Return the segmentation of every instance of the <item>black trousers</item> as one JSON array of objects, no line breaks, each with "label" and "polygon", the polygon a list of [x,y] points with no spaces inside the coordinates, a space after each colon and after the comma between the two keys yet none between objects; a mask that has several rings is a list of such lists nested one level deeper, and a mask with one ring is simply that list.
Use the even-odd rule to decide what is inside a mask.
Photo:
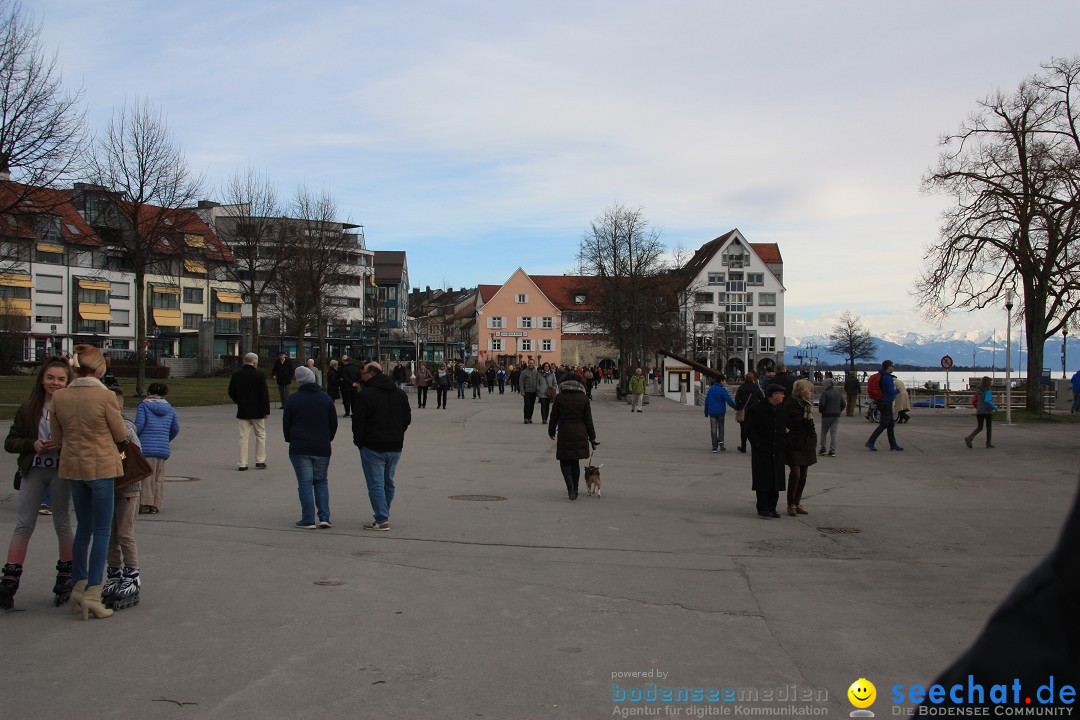
[{"label": "black trousers", "polygon": [[448,386],[436,386],[437,401],[437,405],[440,407],[445,408],[447,403],[448,391]]},{"label": "black trousers", "polygon": [[757,510],[775,512],[777,507],[779,496],[779,491],[756,491],[757,501]]},{"label": "black trousers", "polygon": [[985,423],[986,431],[986,445],[992,445],[992,415],[976,414],[978,426],[971,434],[972,439],[982,431]]},{"label": "black trousers", "polygon": [[349,416],[351,415],[357,392],[358,391],[350,385],[341,388],[341,394],[344,410],[344,415]]},{"label": "black trousers", "polygon": [[524,400],[524,419],[531,421],[533,416],[535,403],[537,394],[536,392],[523,392]]},{"label": "black trousers", "polygon": [[426,407],[426,404],[428,388],[426,385],[422,387],[417,387],[417,407],[420,408]]},{"label": "black trousers", "polygon": [[548,422],[549,409],[552,401],[552,399],[547,397],[539,397],[542,421],[544,424]]},{"label": "black trousers", "polygon": [[580,460],[560,460],[560,467],[568,493],[577,493],[579,488],[580,468]]}]

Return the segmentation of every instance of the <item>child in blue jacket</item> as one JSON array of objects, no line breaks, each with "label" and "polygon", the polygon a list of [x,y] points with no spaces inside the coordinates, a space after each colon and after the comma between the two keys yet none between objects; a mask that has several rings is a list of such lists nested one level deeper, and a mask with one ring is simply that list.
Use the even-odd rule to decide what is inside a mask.
[{"label": "child in blue jacket", "polygon": [[163,505],[163,494],[165,470],[165,462],[171,455],[170,441],[179,434],[179,423],[174,408],[164,398],[169,388],[163,383],[153,383],[148,388],[149,396],[138,405],[135,426],[142,445],[142,451],[154,470],[152,476],[142,482],[142,487],[139,513],[144,514],[157,514]]},{"label": "child in blue jacket", "polygon": [[726,451],[724,443],[725,437],[725,430],[724,425],[726,414],[726,407],[736,408],[734,401],[724,385],[724,376],[719,376],[708,391],[705,401],[705,415],[710,419],[710,425],[712,448],[711,453]]}]

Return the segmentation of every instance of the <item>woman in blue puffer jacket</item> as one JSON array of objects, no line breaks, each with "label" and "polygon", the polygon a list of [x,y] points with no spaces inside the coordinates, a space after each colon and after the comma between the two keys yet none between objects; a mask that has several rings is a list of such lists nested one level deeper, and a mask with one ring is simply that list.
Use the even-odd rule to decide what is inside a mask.
[{"label": "woman in blue puffer jacket", "polygon": [[169,388],[163,383],[153,383],[148,388],[149,396],[138,405],[135,425],[142,447],[142,452],[153,468],[153,475],[142,482],[139,513],[144,514],[157,514],[163,505],[163,494],[165,470],[165,462],[171,455],[170,442],[179,434],[179,423],[174,408],[164,398]]}]

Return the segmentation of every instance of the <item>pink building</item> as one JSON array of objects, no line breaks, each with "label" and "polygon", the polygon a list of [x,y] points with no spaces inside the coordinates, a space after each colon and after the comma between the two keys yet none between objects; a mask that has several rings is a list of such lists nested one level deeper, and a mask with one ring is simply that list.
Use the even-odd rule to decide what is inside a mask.
[{"label": "pink building", "polygon": [[484,362],[492,361],[498,364],[519,365],[531,358],[537,361],[538,367],[543,361],[560,364],[562,360],[561,325],[561,312],[522,269],[518,269],[501,287],[496,287],[489,298],[484,290],[493,286],[480,286],[484,304],[477,312],[477,328],[480,359]]}]

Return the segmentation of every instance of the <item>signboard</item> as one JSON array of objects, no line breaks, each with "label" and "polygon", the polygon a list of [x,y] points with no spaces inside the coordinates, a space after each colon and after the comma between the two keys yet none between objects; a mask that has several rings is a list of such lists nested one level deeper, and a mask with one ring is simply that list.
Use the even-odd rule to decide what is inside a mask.
[{"label": "signboard", "polygon": [[942,357],[940,364],[943,369],[948,370],[953,367],[953,360],[950,355],[946,355]]},{"label": "signboard", "polygon": [[528,333],[523,331],[521,332],[515,332],[505,331],[503,332],[498,332],[494,333],[495,337],[528,337]]},{"label": "signboard", "polygon": [[1048,368],[1043,368],[1041,374],[1041,384],[1048,387],[1051,383],[1051,370]]}]

